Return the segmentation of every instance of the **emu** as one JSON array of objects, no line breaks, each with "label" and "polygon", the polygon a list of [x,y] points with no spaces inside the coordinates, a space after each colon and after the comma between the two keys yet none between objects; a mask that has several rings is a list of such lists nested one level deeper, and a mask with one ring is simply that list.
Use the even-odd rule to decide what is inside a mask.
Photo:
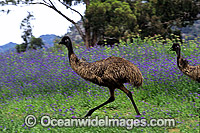
[{"label": "emu", "polygon": [[110,57],[105,59],[90,63],[85,61],[80,61],[73,51],[71,40],[68,36],[64,36],[61,40],[59,44],[65,45],[68,49],[68,56],[70,65],[74,71],[84,79],[89,81],[100,86],[108,87],[110,92],[110,98],[106,101],[98,106],[89,110],[85,117],[91,116],[94,111],[105,105],[114,101],[115,100],[114,91],[117,88],[123,91],[130,99],[137,114],[138,115],[140,115],[139,111],[133,99],[132,94],[128,89],[127,90],[123,84],[124,83],[130,83],[136,87],[138,87],[142,86],[143,79],[142,74],[140,71],[134,64],[127,60],[123,58],[117,57]]},{"label": "emu", "polygon": [[198,82],[199,84],[200,82],[200,65],[196,66],[190,66],[187,60],[182,57],[181,54],[181,48],[179,44],[178,43],[174,43],[170,49],[171,51],[175,51],[177,55],[177,65],[180,70],[186,75],[192,79]]}]

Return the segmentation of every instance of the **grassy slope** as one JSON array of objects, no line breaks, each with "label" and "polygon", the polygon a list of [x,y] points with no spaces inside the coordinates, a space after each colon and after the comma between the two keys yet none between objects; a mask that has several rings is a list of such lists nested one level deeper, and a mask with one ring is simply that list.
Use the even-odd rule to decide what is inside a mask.
[{"label": "grassy slope", "polygon": [[[42,132],[46,131],[53,132],[64,132],[68,131],[73,132],[134,132],[138,131],[149,132],[199,132],[199,94],[200,84],[191,80],[180,72],[177,68],[174,52],[168,52],[171,42],[164,46],[159,43],[156,38],[143,40],[135,39],[133,44],[111,48],[93,48],[86,50],[81,47],[75,50],[79,57],[84,58],[90,62],[112,56],[116,56],[123,57],[129,60],[139,67],[144,77],[144,87],[137,90],[131,85],[125,84],[126,87],[133,92],[134,99],[140,111],[144,115],[137,117],[134,109],[126,95],[120,91],[116,89],[116,100],[94,112],[92,118],[96,116],[103,118],[108,115],[111,118],[129,118],[138,119],[145,118],[149,120],[153,118],[174,118],[176,121],[176,127],[135,127],[131,130],[127,130],[126,127],[65,127],[61,128],[57,127],[43,127],[39,124],[31,129],[24,125],[24,117],[29,114],[33,114],[38,118],[46,114],[54,118],[81,118],[86,114],[88,110],[102,103],[110,96],[107,88],[100,87],[84,80],[74,73],[69,65],[66,52],[59,52],[55,53],[49,52],[29,52],[21,54],[1,54],[0,59],[1,63],[0,68],[0,96],[0,131],[9,132]],[[199,43],[194,41],[187,46],[185,45],[182,53],[192,65],[198,65],[200,58]]]}]

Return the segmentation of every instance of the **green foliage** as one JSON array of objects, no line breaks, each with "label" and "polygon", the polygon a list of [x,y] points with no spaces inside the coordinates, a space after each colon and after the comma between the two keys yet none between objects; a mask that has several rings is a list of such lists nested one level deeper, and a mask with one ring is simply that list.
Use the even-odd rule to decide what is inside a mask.
[{"label": "green foliage", "polygon": [[[190,25],[194,23],[194,21],[198,19],[197,16],[200,11],[200,9],[197,1],[189,0],[183,0],[179,1],[175,0],[176,1],[162,0],[146,0],[148,1],[142,3],[143,0],[138,0],[134,2],[130,2],[131,8],[134,12],[137,18],[137,22],[139,25],[139,29],[143,30],[140,33],[140,34],[142,38],[149,36],[154,36],[154,34],[159,34],[163,36],[163,37],[167,37],[170,38],[170,34],[174,32],[176,32],[178,36],[179,34],[180,36],[179,29],[176,27],[184,27],[188,25]],[[173,31],[172,27],[175,27]]]},{"label": "green foliage", "polygon": [[58,52],[62,51],[66,51],[66,47],[62,45],[58,44],[54,44],[54,46],[49,49],[51,51],[55,53]]},{"label": "green foliage", "polygon": [[24,43],[20,44],[15,46],[17,47],[15,47],[17,52],[18,53],[25,52],[27,47],[28,46]]},{"label": "green foliage", "polygon": [[63,45],[58,44],[60,40],[60,38],[55,38],[54,42],[54,46],[48,49],[50,50],[50,51],[54,53],[58,53],[58,52],[62,51],[66,53],[67,50],[65,46]]},{"label": "green foliage", "polygon": [[[128,0],[128,1],[111,0],[101,1],[95,0],[97,1],[91,1],[90,5],[87,7],[85,16],[88,20],[90,25],[90,29],[93,34],[97,33],[98,38],[99,37],[103,36],[119,38],[126,40],[132,38],[136,34],[140,34],[142,39],[149,36],[154,36],[159,33],[164,39],[168,38],[172,40],[176,39],[178,43],[181,39],[181,32],[178,28],[193,24],[194,21],[198,19],[197,16],[200,10],[196,1],[189,1],[191,0],[183,1],[151,0],[145,1],[141,0],[133,1]],[[171,36],[172,33],[180,37]]]},{"label": "green foliage", "polygon": [[25,52],[27,50],[33,50],[34,49],[35,50],[39,48],[42,48],[44,44],[41,38],[35,38],[33,35],[30,40],[30,45],[29,45],[25,43],[23,43],[18,45],[17,44],[15,48],[16,48],[17,53]]},{"label": "green foliage", "polygon": [[92,1],[86,10],[86,17],[89,21],[90,27],[92,30],[96,31],[102,35],[106,35],[104,36],[119,38],[125,35],[125,32],[130,32],[129,25],[135,25],[136,23],[136,17],[132,12],[128,3],[117,0],[108,0],[104,2],[98,1]]},{"label": "green foliage", "polygon": [[39,48],[42,48],[44,44],[41,38],[35,38],[33,35],[30,41],[30,45],[29,49],[35,49],[35,50]]}]

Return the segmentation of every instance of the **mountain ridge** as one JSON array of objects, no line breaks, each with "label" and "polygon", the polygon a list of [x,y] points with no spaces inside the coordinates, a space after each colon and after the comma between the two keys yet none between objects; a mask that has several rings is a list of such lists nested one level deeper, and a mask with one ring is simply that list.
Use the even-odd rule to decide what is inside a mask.
[{"label": "mountain ridge", "polygon": [[[47,48],[51,47],[55,44],[54,43],[55,38],[59,37],[58,38],[60,37],[54,34],[45,34],[47,35],[42,35],[38,38],[41,38],[43,42],[45,45],[44,47]],[[15,46],[18,45],[19,45],[19,44],[12,42],[10,42],[1,46],[0,47],[0,54],[2,52],[11,51],[15,50]]]}]

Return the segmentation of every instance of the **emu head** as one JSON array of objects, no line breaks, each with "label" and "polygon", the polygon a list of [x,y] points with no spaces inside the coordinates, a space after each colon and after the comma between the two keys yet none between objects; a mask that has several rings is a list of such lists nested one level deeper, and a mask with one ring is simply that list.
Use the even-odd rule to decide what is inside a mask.
[{"label": "emu head", "polygon": [[180,49],[180,45],[178,43],[174,43],[170,49],[172,51],[176,51]]},{"label": "emu head", "polygon": [[68,36],[64,36],[59,43],[60,44],[64,45],[68,48],[70,48],[72,46],[71,41],[71,40]]}]

